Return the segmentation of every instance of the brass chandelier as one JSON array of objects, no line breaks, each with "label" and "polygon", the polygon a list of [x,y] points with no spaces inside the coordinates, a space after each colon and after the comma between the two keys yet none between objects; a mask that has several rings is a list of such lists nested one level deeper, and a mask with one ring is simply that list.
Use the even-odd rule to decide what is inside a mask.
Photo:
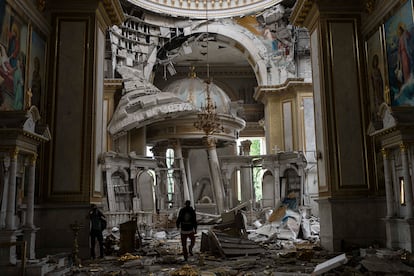
[{"label": "brass chandelier", "polygon": [[206,32],[207,36],[206,40],[207,48],[206,46],[207,52],[206,61],[207,67],[207,79],[205,80],[206,86],[206,94],[205,105],[201,104],[200,112],[197,115],[197,120],[194,124],[194,127],[200,130],[204,131],[205,135],[207,136],[225,131],[218,116],[216,103],[212,100],[211,96],[210,87],[211,82],[209,72],[209,49],[208,45],[209,41],[209,37],[208,26],[209,22],[208,15],[208,2],[206,5]]},{"label": "brass chandelier", "polygon": [[207,97],[206,95],[206,102],[205,106],[201,104],[201,109],[197,116],[197,121],[193,123],[196,128],[203,131],[207,136],[222,132],[225,130],[221,123],[218,117],[217,111],[217,107],[211,98],[210,93],[210,80],[205,80],[207,92],[206,90]]}]

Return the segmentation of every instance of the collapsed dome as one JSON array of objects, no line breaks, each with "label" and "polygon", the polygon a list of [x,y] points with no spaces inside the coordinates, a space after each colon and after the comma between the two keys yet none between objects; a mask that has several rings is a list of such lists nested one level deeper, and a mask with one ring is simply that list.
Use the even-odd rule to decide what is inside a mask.
[{"label": "collapsed dome", "polygon": [[[202,106],[206,106],[207,88],[207,83],[201,79],[197,77],[192,77],[184,79],[177,80],[172,83],[162,90],[171,93],[177,97],[184,101],[187,101],[191,103],[199,110]],[[215,104],[217,108],[217,113],[222,114],[230,114],[230,105],[231,101],[227,94],[218,86],[211,82],[209,86],[210,95],[211,99]]]}]

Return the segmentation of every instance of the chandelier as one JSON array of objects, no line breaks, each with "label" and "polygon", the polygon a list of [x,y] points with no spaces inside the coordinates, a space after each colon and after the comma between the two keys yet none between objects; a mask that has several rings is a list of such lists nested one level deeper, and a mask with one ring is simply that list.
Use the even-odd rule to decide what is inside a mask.
[{"label": "chandelier", "polygon": [[197,121],[193,123],[196,128],[203,131],[208,136],[217,133],[223,132],[224,128],[221,123],[218,117],[217,111],[217,107],[211,98],[210,93],[210,80],[205,80],[207,92],[206,90],[206,96],[205,105],[202,104],[200,112],[197,115]]},{"label": "chandelier", "polygon": [[209,72],[209,48],[208,46],[209,40],[208,21],[209,23],[208,14],[208,2],[206,5],[206,32],[207,36],[206,40],[207,48],[206,46],[207,52],[206,61],[207,69],[207,79],[205,80],[206,86],[206,92],[205,105],[201,104],[200,111],[197,115],[197,120],[194,124],[194,127],[200,130],[204,131],[205,135],[207,136],[222,132],[224,131],[224,127],[222,125],[217,113],[217,107],[215,103],[212,99],[210,94],[210,84],[211,82]]}]

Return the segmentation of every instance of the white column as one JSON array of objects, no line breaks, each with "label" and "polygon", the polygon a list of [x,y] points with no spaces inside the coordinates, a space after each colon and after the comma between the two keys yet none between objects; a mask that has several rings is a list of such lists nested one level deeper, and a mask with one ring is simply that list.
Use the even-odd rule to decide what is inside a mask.
[{"label": "white column", "polygon": [[390,218],[394,216],[394,200],[393,187],[392,180],[390,172],[389,156],[389,152],[385,149],[384,148],[380,151],[382,151],[384,167],[384,172],[385,186],[386,196],[387,214],[387,218]]},{"label": "white column", "polygon": [[173,144],[174,144],[175,155],[176,157],[179,161],[179,165],[181,176],[182,184],[184,195],[184,200],[190,200],[190,196],[189,191],[186,174],[185,170],[183,157],[182,153],[182,149],[181,145],[180,140],[177,139]]},{"label": "white column", "polygon": [[406,219],[410,219],[413,218],[413,202],[412,185],[411,178],[409,170],[409,165],[407,149],[406,145],[403,143],[400,144],[401,158],[403,169],[404,189],[406,200],[406,206],[407,208]]},{"label": "white column", "polygon": [[26,227],[34,228],[34,203],[35,183],[35,173],[36,159],[36,155],[33,155],[31,159],[29,170],[29,179],[27,195],[27,207],[26,224],[25,222]]},{"label": "white column", "polygon": [[301,192],[300,197],[300,202],[299,204],[304,206],[305,204],[305,198],[306,194],[304,178],[305,178],[305,171],[303,166],[301,164],[299,167],[300,185]]},{"label": "white column", "polygon": [[4,168],[4,183],[0,213],[0,229],[1,229],[5,228],[6,222],[6,214],[8,198],[9,178],[10,172],[9,167],[10,169],[10,157],[9,155],[5,155],[3,160]]},{"label": "white column", "polygon": [[225,184],[224,182],[225,188],[225,190],[227,197],[225,204],[226,202],[226,207],[229,209],[233,208],[233,190],[231,186],[231,174],[228,172],[229,168],[227,168],[227,169],[223,171]]},{"label": "white column", "polygon": [[274,205],[275,209],[278,205],[279,206],[281,200],[280,195],[280,186],[281,188],[280,181],[280,177],[279,166],[277,166],[277,167],[273,169],[274,183]]},{"label": "white column", "polygon": [[222,213],[224,210],[224,203],[225,193],[224,188],[222,184],[218,157],[217,155],[215,139],[208,137],[203,137],[204,142],[207,146],[208,150],[208,156],[211,175],[213,184],[214,192],[217,208],[218,213]]},{"label": "white column", "polygon": [[35,248],[36,232],[37,230],[34,224],[34,206],[35,184],[35,175],[36,157],[37,157],[35,153],[31,158],[29,170],[29,179],[27,195],[27,210],[26,221],[24,229],[24,237],[27,244],[27,255],[28,259],[35,259]]},{"label": "white column", "polygon": [[[16,236],[15,213],[16,191],[16,178],[18,155],[18,151],[19,150],[15,149],[10,152],[10,163],[9,186],[7,196],[7,203],[5,225],[5,230],[0,231],[0,243],[12,243],[16,242],[17,237]],[[15,245],[11,246],[5,247],[0,247],[0,265],[16,264],[17,260],[16,255],[16,246]]]},{"label": "white column", "polygon": [[[250,165],[249,167],[245,167],[241,168],[241,199],[242,203],[251,200],[252,204],[253,205],[249,205],[249,209],[250,208],[255,205],[255,196],[252,178],[252,168]],[[250,149],[252,142],[249,140],[245,140],[241,142],[243,156],[249,156],[250,154]]]},{"label": "white column", "polygon": [[7,202],[6,219],[6,229],[11,230],[15,230],[16,226],[15,225],[15,212],[16,190],[16,176],[17,166],[18,150],[16,149],[11,152],[10,173],[9,183],[8,198]]},{"label": "white column", "polygon": [[191,174],[191,169],[189,157],[189,150],[188,150],[184,152],[185,162],[185,166],[187,179],[188,185],[189,195],[191,203],[191,206],[195,206],[193,188]]},{"label": "white column", "polygon": [[157,197],[158,204],[157,208],[161,210],[168,208],[168,184],[167,175],[166,154],[167,146],[158,143],[152,147],[151,151],[152,151],[154,156],[157,161],[159,170],[157,172],[157,180],[158,199]]}]

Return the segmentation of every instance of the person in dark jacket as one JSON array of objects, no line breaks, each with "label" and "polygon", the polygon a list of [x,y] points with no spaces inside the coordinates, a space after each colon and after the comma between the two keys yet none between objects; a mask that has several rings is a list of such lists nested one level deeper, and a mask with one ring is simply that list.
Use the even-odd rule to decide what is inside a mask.
[{"label": "person in dark jacket", "polygon": [[90,241],[91,249],[90,247],[91,258],[95,260],[95,241],[97,238],[99,245],[100,255],[100,259],[104,257],[103,241],[103,236],[102,232],[104,229],[103,220],[105,220],[105,217],[103,213],[99,210],[95,204],[91,204],[91,208],[89,212],[90,226]]},{"label": "person in dark jacket", "polygon": [[[188,199],[185,203],[185,207],[181,208],[179,212],[178,219],[177,217],[176,224],[177,228],[181,228],[180,233],[184,259],[187,261],[188,259],[188,254],[193,255],[193,248],[195,244],[195,235],[197,232],[197,223],[195,210],[191,207],[191,203]],[[187,251],[187,241],[188,237],[190,240],[190,245]]]}]

